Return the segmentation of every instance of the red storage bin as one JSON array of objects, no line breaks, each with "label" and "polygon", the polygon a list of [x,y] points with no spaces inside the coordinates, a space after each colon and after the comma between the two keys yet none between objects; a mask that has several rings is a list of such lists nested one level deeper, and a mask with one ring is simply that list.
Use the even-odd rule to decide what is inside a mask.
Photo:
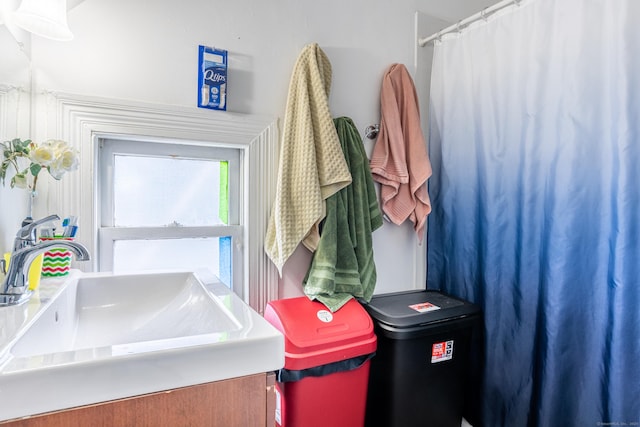
[{"label": "red storage bin", "polygon": [[351,300],[335,313],[328,311],[324,305],[304,297],[271,301],[266,307],[264,317],[285,336],[285,367],[278,372],[276,424],[280,427],[355,427],[364,426],[370,358],[375,354],[377,340],[374,332],[372,319],[363,307],[355,300]]}]

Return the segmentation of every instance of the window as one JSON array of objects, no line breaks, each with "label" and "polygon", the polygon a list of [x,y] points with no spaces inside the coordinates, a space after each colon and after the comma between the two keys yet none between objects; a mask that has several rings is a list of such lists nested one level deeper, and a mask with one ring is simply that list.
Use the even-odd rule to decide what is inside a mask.
[{"label": "window", "polygon": [[99,184],[98,193],[99,213],[98,244],[99,250],[98,269],[102,271],[126,272],[130,271],[175,269],[198,270],[205,268],[211,271],[232,289],[241,287],[243,254],[238,243],[243,240],[244,229],[240,214],[240,203],[242,199],[240,150],[236,149],[174,141],[167,142],[104,138],[99,140],[98,164]]},{"label": "window", "polygon": [[[193,243],[202,239],[236,235],[229,232],[218,232],[221,225],[211,225],[205,237],[192,237],[189,232],[198,231],[200,226],[154,227],[155,236],[149,236],[145,227],[103,227],[101,207],[102,197],[99,171],[100,143],[106,140],[119,140],[126,144],[137,142],[141,144],[173,144],[183,146],[224,148],[236,150],[242,163],[240,167],[238,223],[243,225],[242,237],[235,240],[230,249],[233,256],[241,251],[241,261],[233,257],[234,291],[261,314],[268,301],[278,298],[278,272],[264,252],[264,238],[277,182],[278,128],[277,121],[269,117],[237,113],[204,111],[193,107],[166,106],[122,100],[114,100],[54,92],[45,94],[47,114],[42,124],[53,137],[68,141],[80,151],[80,169],[48,189],[47,203],[38,214],[57,213],[62,216],[79,215],[79,230],[77,239],[89,248],[92,256],[92,262],[74,263],[74,267],[86,271],[98,271],[102,251],[98,244],[98,237],[109,229],[114,234],[108,239],[119,244],[130,245],[140,244],[142,238],[158,240],[157,250],[161,250],[160,244],[170,243],[172,238],[191,238]],[[121,239],[116,234],[121,232],[136,237],[135,233],[145,234],[134,239]],[[203,156],[179,153],[186,159],[203,159]],[[227,230],[234,228],[230,206]],[[128,155],[136,154],[144,157],[144,153],[135,152]],[[231,179],[229,193],[233,194]],[[236,280],[243,282],[237,288]]]}]

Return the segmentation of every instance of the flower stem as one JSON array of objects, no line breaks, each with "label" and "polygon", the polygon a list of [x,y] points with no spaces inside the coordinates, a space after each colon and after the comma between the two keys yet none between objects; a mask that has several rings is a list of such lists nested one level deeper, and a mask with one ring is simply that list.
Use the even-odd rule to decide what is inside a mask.
[{"label": "flower stem", "polygon": [[36,188],[38,177],[40,175],[35,175],[33,181],[32,189],[31,189],[34,194],[36,192]]}]

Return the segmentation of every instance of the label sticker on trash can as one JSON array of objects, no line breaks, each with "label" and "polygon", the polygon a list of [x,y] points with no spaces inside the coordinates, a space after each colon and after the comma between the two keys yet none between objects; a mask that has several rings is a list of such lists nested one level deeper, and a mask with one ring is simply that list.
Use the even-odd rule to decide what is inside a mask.
[{"label": "label sticker on trash can", "polygon": [[441,308],[429,302],[423,302],[425,303],[420,303],[411,305],[408,307],[418,312],[423,313],[438,310]]},{"label": "label sticker on trash can", "polygon": [[317,316],[319,320],[325,323],[329,323],[333,320],[333,316],[331,312],[326,310],[320,310],[317,312]]},{"label": "label sticker on trash can", "polygon": [[453,350],[454,340],[450,340],[450,341],[435,343],[432,346],[431,364],[453,359]]}]

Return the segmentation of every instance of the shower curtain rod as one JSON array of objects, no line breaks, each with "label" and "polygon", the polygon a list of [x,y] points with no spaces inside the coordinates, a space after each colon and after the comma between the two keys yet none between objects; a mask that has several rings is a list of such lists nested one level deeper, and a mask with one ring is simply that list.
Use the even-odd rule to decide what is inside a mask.
[{"label": "shower curtain rod", "polygon": [[421,48],[425,46],[430,42],[439,39],[442,35],[456,31],[458,32],[467,27],[474,22],[478,21],[481,19],[486,20],[491,15],[513,4],[515,4],[519,6],[522,0],[504,0],[494,5],[487,7],[480,12],[458,22],[430,36],[418,39],[418,44]]}]

